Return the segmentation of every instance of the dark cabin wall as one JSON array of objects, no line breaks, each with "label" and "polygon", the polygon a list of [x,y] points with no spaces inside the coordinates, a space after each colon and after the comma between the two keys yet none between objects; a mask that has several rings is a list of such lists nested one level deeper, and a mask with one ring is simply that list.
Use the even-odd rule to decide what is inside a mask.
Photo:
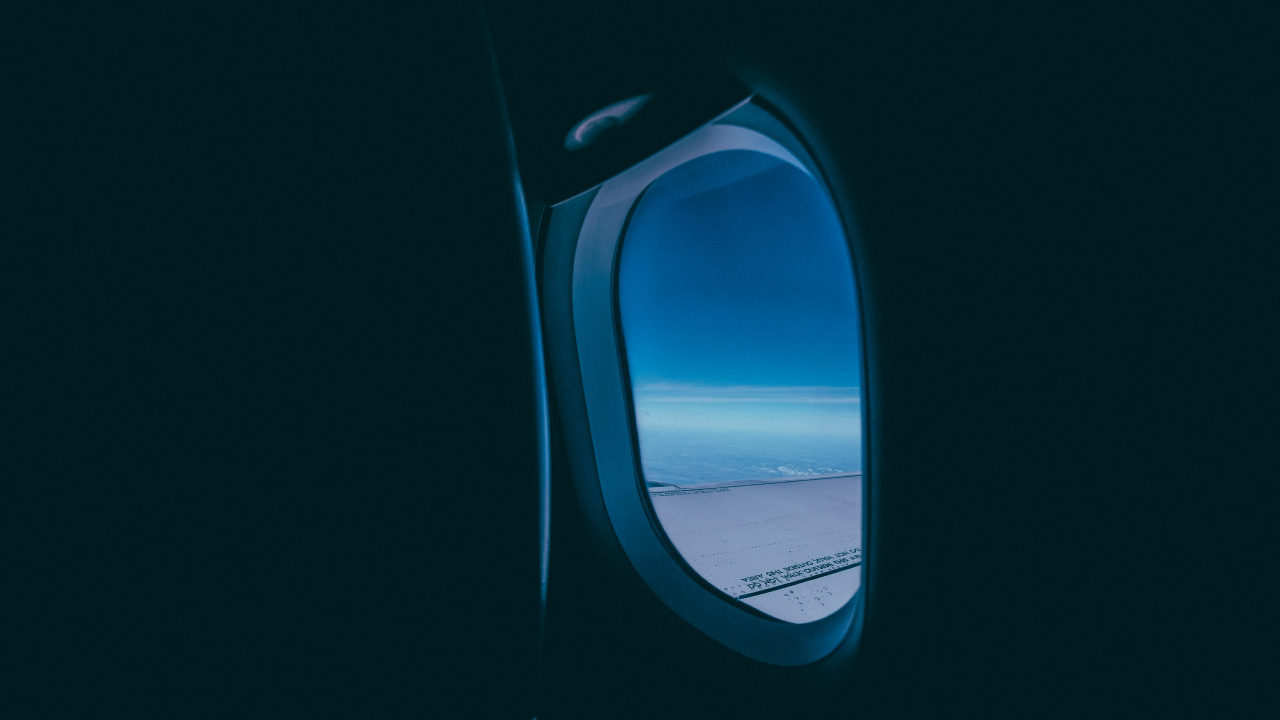
[{"label": "dark cabin wall", "polygon": [[636,613],[632,587],[609,588],[574,512],[563,467],[557,472],[549,614],[550,701],[561,717],[582,717],[622,703],[640,716],[680,707],[687,717],[730,712],[766,716],[797,703],[822,717],[1096,712],[1131,715],[1248,706],[1261,695],[1265,602],[1251,566],[1265,521],[1248,500],[1269,484],[1258,432],[1274,425],[1274,352],[1262,350],[1260,334],[1274,325],[1265,271],[1273,256],[1258,216],[1265,202],[1252,176],[1265,123],[1256,99],[1263,38],[1226,13],[1124,8],[1003,9],[792,5],[756,10],[716,3],[606,10],[584,4],[552,13],[494,2],[495,31],[526,184],[541,199],[554,202],[588,186],[561,189],[569,170],[551,148],[578,117],[603,105],[715,65],[804,119],[860,228],[860,278],[866,304],[875,478],[866,638],[847,677],[816,681],[797,673],[755,674],[735,659],[672,637],[673,619]]},{"label": "dark cabin wall", "polygon": [[0,713],[6,717],[529,717],[539,593],[539,471],[543,458],[528,253],[506,131],[480,16],[470,6],[382,8],[270,3],[258,7],[39,10],[6,27],[6,125],[0,265],[4,288],[0,532]]}]

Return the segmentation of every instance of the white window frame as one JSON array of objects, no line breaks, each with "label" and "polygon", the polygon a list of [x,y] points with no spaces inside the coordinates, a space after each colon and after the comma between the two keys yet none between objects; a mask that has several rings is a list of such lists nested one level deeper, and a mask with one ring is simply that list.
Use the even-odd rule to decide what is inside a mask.
[{"label": "white window frame", "polygon": [[[822,659],[860,630],[864,595],[861,590],[837,612],[814,622],[797,624],[777,620],[711,590],[678,556],[655,525],[639,469],[633,412],[630,406],[617,304],[616,283],[620,244],[631,212],[647,187],[666,172],[705,154],[730,150],[748,150],[770,154],[792,164],[818,180],[833,208],[837,207],[821,172],[799,139],[781,122],[749,98],[722,116],[599,186],[590,199],[577,234],[572,271],[572,320],[594,460],[607,521],[594,523],[597,528],[611,527],[628,561],[656,596],[682,618],[725,646],[756,660],[782,666],[806,665]],[[866,510],[860,519],[862,537],[866,538]],[[865,461],[862,488],[865,500],[867,479]],[[868,417],[863,407],[863,428]]]}]

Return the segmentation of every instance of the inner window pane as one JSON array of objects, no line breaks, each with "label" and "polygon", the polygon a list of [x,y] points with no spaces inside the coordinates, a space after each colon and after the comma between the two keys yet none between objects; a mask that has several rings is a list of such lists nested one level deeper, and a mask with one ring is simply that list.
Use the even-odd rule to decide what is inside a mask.
[{"label": "inner window pane", "polygon": [[725,151],[702,156],[670,171],[651,184],[636,205],[623,239],[618,276],[619,308],[643,474],[655,514],[672,544],[694,571],[723,592],[780,619],[804,623],[829,615],[850,600],[860,585],[862,455],[860,337],[852,270],[841,224],[822,187],[805,169],[788,159],[756,151]]}]

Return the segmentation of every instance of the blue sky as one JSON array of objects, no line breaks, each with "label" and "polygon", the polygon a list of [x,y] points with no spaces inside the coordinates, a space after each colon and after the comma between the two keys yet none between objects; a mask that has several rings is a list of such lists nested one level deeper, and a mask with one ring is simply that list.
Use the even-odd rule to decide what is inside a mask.
[{"label": "blue sky", "polygon": [[620,307],[631,375],[635,383],[678,382],[701,384],[783,386],[859,386],[856,304],[847,250],[836,215],[815,181],[800,169],[773,156],[747,151],[730,151],[703,156],[664,175],[649,187],[633,214],[624,239],[619,280]]},{"label": "blue sky", "polygon": [[770,155],[746,151],[729,151],[702,156],[665,174],[650,186],[635,209],[624,238],[619,273],[619,307],[643,450],[646,428],[695,431],[753,431],[789,434],[858,434],[861,387],[856,301],[847,249],[839,222],[824,193],[806,171]]}]

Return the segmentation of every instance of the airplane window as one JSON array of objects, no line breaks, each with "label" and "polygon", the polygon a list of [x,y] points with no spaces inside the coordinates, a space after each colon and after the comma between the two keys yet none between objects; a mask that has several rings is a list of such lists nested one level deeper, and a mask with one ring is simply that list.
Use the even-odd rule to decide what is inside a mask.
[{"label": "airplane window", "polygon": [[804,624],[833,614],[853,597],[861,583],[861,375],[857,301],[847,243],[838,217],[820,183],[803,167],[780,156],[752,150],[728,150],[701,155],[666,172],[649,185],[636,204],[624,232],[618,265],[617,300],[641,470],[653,515],[673,548],[703,581],[733,599],[780,620]]}]

